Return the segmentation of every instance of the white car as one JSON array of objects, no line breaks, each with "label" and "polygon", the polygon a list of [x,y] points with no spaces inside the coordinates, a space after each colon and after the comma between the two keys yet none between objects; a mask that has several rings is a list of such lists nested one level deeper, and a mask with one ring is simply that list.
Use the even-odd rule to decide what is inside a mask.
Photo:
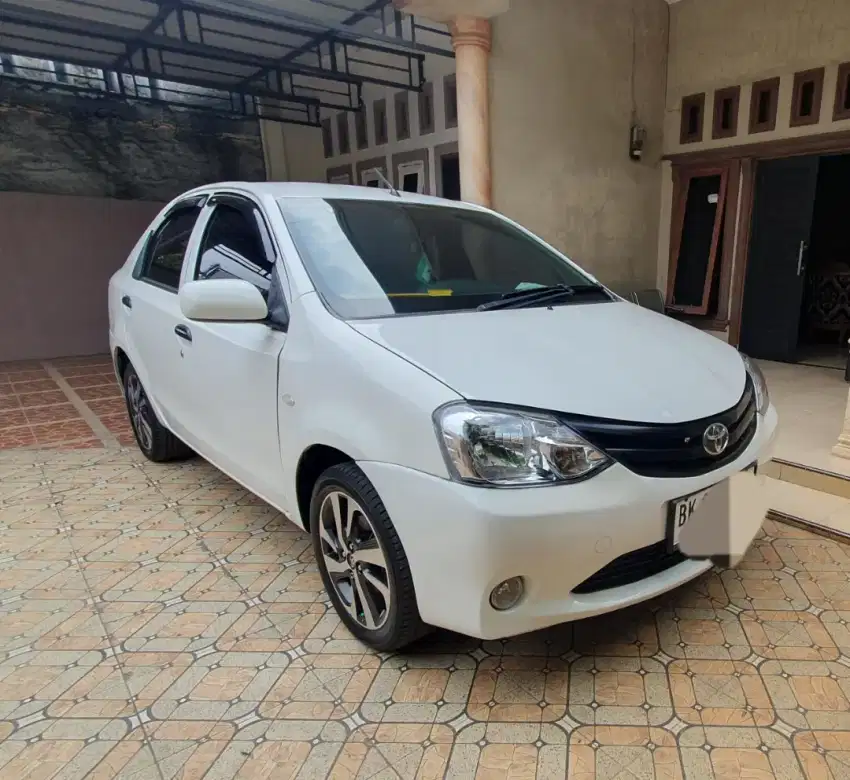
[{"label": "white car", "polygon": [[[487,208],[383,189],[296,183],[227,183],[195,189],[165,206],[109,284],[111,350],[139,447],[150,460],[163,461],[198,453],[310,532],[322,580],[341,619],[353,634],[377,650],[397,650],[435,626],[480,638],[501,638],[617,609],[667,592],[711,568],[710,556],[685,556],[678,541],[701,498],[755,472],[770,456],[778,421],[760,371],[732,347],[687,325],[621,300],[548,244]],[[764,517],[736,514],[730,520],[748,546]]]}]

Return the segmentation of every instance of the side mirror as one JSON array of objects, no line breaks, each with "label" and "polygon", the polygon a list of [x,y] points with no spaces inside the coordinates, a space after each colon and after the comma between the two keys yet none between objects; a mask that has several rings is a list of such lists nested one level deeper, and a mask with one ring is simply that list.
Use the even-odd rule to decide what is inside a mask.
[{"label": "side mirror", "polygon": [[260,291],[249,282],[239,279],[215,279],[186,282],[179,290],[178,298],[181,310],[184,316],[191,320],[206,321],[254,322],[265,320],[268,315],[268,307]]}]

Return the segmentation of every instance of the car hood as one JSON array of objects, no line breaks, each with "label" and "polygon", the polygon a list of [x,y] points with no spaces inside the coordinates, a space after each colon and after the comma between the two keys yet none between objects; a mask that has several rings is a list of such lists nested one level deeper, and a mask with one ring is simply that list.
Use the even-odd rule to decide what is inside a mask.
[{"label": "car hood", "polygon": [[690,326],[623,301],[609,303],[579,304],[525,309],[405,316],[350,323],[358,332],[424,370],[467,399],[536,408],[586,416],[650,423],[674,423],[704,418],[729,409],[742,398],[747,374],[738,352],[722,341]]}]

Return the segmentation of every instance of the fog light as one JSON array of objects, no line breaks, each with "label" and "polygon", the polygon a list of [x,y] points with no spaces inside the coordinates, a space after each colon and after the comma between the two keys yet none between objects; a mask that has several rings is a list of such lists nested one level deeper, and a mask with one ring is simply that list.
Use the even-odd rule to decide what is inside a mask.
[{"label": "fog light", "polygon": [[499,611],[504,611],[512,608],[519,602],[524,593],[524,585],[522,577],[514,577],[504,581],[498,585],[491,591],[490,598],[490,603],[493,608]]}]

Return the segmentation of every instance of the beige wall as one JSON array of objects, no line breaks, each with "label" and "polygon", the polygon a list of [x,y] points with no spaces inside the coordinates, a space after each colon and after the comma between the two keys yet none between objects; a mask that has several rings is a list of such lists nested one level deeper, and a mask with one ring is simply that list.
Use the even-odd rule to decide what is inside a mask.
[{"label": "beige wall", "polygon": [[267,181],[304,181],[325,182],[326,161],[323,152],[321,131],[319,128],[266,121],[261,123],[263,138],[263,147],[266,160]]},{"label": "beige wall", "polygon": [[[655,286],[661,142],[664,95],[668,6],[661,0],[634,0],[619,0],[522,0],[493,20],[494,36],[491,63],[491,101],[493,188],[494,207],[534,230],[606,282],[616,287]],[[634,77],[638,119],[648,128],[648,145],[641,163],[631,161],[627,152],[631,116],[632,20],[637,19]]]},{"label": "beige wall", "polygon": [[[850,129],[850,121],[832,122],[838,63],[850,60],[850,0],[682,0],[671,7],[668,85],[665,124],[665,154]],[[817,125],[795,128],[788,127],[794,72],[826,65],[826,71],[820,121]],[[776,130],[748,137],[750,89],[753,81],[781,76]],[[738,133],[735,137],[712,141],[710,122],[714,89],[742,85]],[[681,100],[684,96],[706,91],[706,120],[702,143],[681,145],[679,139]]]},{"label": "beige wall", "polygon": [[0,192],[0,361],[47,358],[108,352],[107,286],[110,277],[124,262],[139,237],[162,206],[158,203],[75,196]]}]

